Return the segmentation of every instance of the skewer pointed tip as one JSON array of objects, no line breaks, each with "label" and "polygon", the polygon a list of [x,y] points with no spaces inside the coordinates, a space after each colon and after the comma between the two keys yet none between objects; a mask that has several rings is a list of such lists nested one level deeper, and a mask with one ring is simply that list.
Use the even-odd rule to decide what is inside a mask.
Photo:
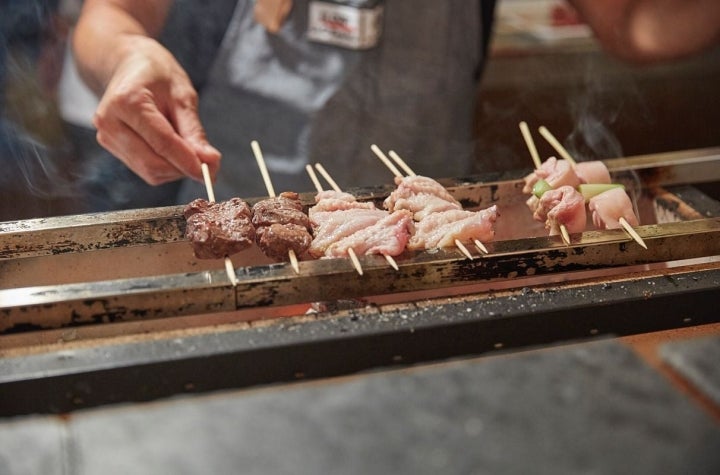
[{"label": "skewer pointed tip", "polygon": [[224,261],[225,265],[226,273],[230,281],[235,288],[238,284],[238,281],[232,262],[229,257],[225,257]]},{"label": "skewer pointed tip", "polygon": [[473,260],[474,258],[472,255],[462,242],[457,239],[456,238],[455,243],[457,247],[468,259]]},{"label": "skewer pointed tip", "polygon": [[300,274],[298,259],[294,250],[290,249],[288,252],[289,257],[291,265],[296,274]]},{"label": "skewer pointed tip", "polygon": [[395,271],[399,271],[399,269],[398,265],[392,256],[388,255],[384,255],[384,256],[386,260],[389,264]]},{"label": "skewer pointed tip", "polygon": [[363,270],[361,265],[358,259],[356,254],[352,248],[349,248],[348,251],[349,256],[354,267],[358,274],[362,276],[363,274]]},{"label": "skewer pointed tip", "polygon": [[618,221],[624,229],[630,236],[634,240],[641,246],[645,249],[648,249],[646,244],[642,238],[633,228],[627,221],[624,217],[620,217]]},{"label": "skewer pointed tip", "polygon": [[485,254],[489,254],[489,252],[484,244],[480,241],[476,239],[474,242],[475,246],[482,252]]},{"label": "skewer pointed tip", "polygon": [[560,227],[561,236],[564,243],[568,246],[571,244],[569,233],[565,225],[561,224]]}]

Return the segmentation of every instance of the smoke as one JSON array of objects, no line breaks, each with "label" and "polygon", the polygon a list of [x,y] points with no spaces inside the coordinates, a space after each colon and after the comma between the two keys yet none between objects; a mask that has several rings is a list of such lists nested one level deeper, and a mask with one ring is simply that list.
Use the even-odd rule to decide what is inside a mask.
[{"label": "smoke", "polygon": [[4,191],[12,189],[19,194],[28,194],[43,199],[76,197],[77,192],[73,183],[69,181],[58,157],[66,153],[63,148],[50,147],[45,143],[37,139],[14,123],[0,119],[0,152],[4,172],[0,179],[0,185]]},{"label": "smoke", "polygon": [[59,0],[4,0],[0,17],[0,165],[3,171],[0,175],[0,219],[21,219],[62,212],[65,207],[59,203],[78,196],[77,188],[70,179],[68,164],[71,156],[70,145],[56,102],[56,88],[66,31],[62,27],[56,14]]},{"label": "smoke", "polygon": [[569,111],[576,126],[566,140],[566,145],[572,154],[580,159],[589,160],[622,157],[624,153],[622,144],[614,130],[627,125],[623,118],[634,118],[642,120],[648,120],[647,108],[635,78],[626,70],[612,67],[613,63],[606,63],[589,60],[585,63],[581,87],[569,98]]}]

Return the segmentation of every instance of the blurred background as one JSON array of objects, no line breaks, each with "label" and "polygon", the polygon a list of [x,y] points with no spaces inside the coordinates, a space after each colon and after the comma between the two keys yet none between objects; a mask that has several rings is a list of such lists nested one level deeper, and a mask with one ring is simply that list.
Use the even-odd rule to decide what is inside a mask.
[{"label": "blurred background", "polygon": [[[533,129],[545,124],[578,157],[597,159],[707,147],[720,145],[720,111],[720,48],[687,60],[654,66],[631,66],[611,58],[598,48],[589,31],[563,2],[554,0],[500,0],[490,56],[477,95],[477,173],[530,167],[530,159],[516,125],[525,119]],[[67,51],[68,40],[83,0],[0,0],[0,221],[4,221],[89,212],[78,190],[88,173],[110,173],[106,170],[79,169],[75,158],[97,147],[89,122],[96,100],[80,83]],[[220,39],[222,31],[209,31],[197,17],[197,0],[178,0],[171,31],[185,31],[180,37],[167,33],[165,40],[175,52],[201,72],[209,59],[197,53],[198,41],[211,45]],[[538,142],[542,156],[551,155],[551,150]],[[188,18],[194,18],[194,30],[187,30]]]}]

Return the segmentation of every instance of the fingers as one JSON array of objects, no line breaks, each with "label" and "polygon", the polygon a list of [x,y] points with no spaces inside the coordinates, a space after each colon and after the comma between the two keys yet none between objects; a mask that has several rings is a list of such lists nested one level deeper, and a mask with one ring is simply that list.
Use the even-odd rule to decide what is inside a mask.
[{"label": "fingers", "polygon": [[127,166],[150,185],[158,185],[183,178],[184,174],[164,158],[155,152],[135,131],[119,120],[109,119],[104,119],[100,121],[96,120],[97,134],[97,140],[100,144],[123,162]]},{"label": "fingers", "polygon": [[158,108],[158,104],[163,102],[146,88],[104,98],[95,116],[94,123],[98,131],[98,141],[126,164],[130,168],[150,184],[160,184],[187,176],[202,182],[201,160],[208,162],[212,174],[216,173],[219,166],[220,153],[204,141],[204,132],[195,113],[195,131],[191,141],[184,138],[173,126],[169,120]]}]

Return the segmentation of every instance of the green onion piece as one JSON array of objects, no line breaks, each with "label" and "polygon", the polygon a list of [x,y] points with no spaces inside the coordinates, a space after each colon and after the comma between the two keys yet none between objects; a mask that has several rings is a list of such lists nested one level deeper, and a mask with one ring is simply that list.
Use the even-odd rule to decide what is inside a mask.
[{"label": "green onion piece", "polygon": [[552,190],[552,188],[548,182],[540,178],[533,187],[532,193],[538,198],[541,198],[544,193],[548,191]]},{"label": "green onion piece", "polygon": [[587,202],[589,200],[593,197],[606,191],[616,188],[620,188],[624,189],[624,185],[615,183],[613,184],[583,184],[579,185],[578,190],[583,196]]}]

